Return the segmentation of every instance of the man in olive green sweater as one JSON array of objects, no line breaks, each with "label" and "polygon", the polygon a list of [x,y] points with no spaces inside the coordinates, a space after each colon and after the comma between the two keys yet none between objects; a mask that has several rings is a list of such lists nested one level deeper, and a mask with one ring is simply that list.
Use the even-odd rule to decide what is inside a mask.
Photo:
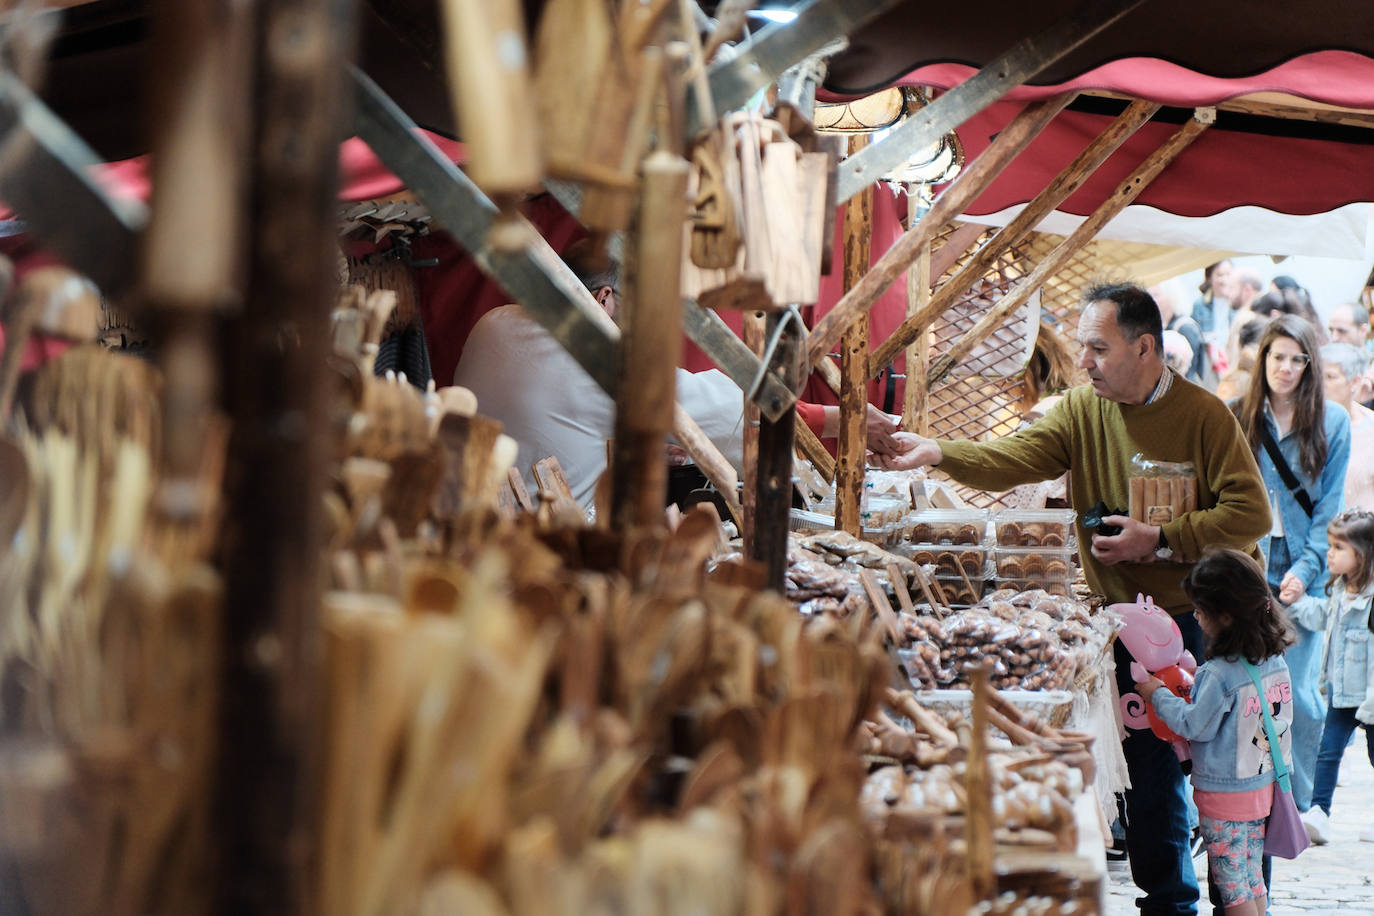
[{"label": "man in olive green sweater", "polygon": [[[1080,515],[1078,530],[1081,557],[1088,584],[1111,602],[1131,602],[1142,592],[1173,613],[1190,651],[1202,659],[1202,636],[1180,582],[1207,545],[1226,545],[1257,554],[1256,542],[1271,529],[1268,500],[1254,457],[1232,413],[1214,395],[1167,370],[1162,359],[1162,322],[1155,301],[1140,287],[1113,284],[1088,290],[1077,333],[1084,351],[1079,364],[1089,375],[1092,385],[1073,389],[1045,417],[1020,432],[992,442],[937,440],[897,433],[900,453],[884,460],[886,467],[904,469],[935,465],[965,485],[999,491],[1069,473],[1071,498]],[[1143,914],[1195,914],[1199,893],[1190,857],[1183,773],[1171,749],[1146,727],[1128,730],[1123,746],[1133,787],[1127,791],[1127,845],[1133,877],[1146,896],[1139,901]],[[1092,534],[1082,525],[1081,512],[1100,501],[1113,508],[1128,506],[1135,456],[1150,461],[1190,464],[1197,474],[1196,509],[1157,525],[1118,515],[1103,520],[1122,529],[1115,537]],[[1118,681],[1125,709],[1139,702],[1127,673],[1129,657],[1117,641]]]}]

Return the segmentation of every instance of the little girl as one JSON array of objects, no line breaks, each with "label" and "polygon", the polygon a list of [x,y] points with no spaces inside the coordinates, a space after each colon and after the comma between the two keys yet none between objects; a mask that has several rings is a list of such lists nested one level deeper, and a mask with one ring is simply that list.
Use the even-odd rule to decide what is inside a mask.
[{"label": "little girl", "polygon": [[[1312,807],[1301,816],[1312,843],[1322,845],[1330,840],[1329,814],[1342,755],[1356,726],[1364,726],[1369,759],[1374,765],[1374,609],[1374,512],[1352,508],[1335,517],[1328,527],[1327,559],[1331,577],[1327,599],[1289,595],[1287,588],[1279,595],[1297,599],[1292,608],[1293,617],[1310,629],[1325,632],[1322,677],[1327,698],[1327,711],[1314,780]],[[1360,833],[1359,840],[1374,843],[1374,824]]]},{"label": "little girl", "polygon": [[[1228,916],[1264,916],[1268,893],[1261,872],[1267,820],[1273,796],[1274,768],[1263,712],[1268,707],[1287,766],[1291,760],[1289,731],[1292,719],[1291,683],[1282,652],[1293,638],[1281,614],[1275,609],[1263,570],[1253,558],[1232,548],[1207,550],[1182,583],[1207,642],[1204,662],[1195,674],[1190,703],[1174,695],[1155,677],[1135,686],[1165,724],[1191,744],[1193,792],[1209,862],[1209,878]],[[1250,671],[1256,670],[1264,689],[1261,697]]]}]

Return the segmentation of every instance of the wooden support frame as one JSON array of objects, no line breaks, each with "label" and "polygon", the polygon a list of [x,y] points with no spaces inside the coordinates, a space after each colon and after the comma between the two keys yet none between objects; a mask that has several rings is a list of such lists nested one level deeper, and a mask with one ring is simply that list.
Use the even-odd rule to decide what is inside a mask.
[{"label": "wooden support frame", "polygon": [[[255,8],[255,126],[248,182],[251,219],[270,229],[252,237],[239,349],[223,365],[235,375],[235,433],[229,462],[237,471],[229,505],[232,509],[224,624],[222,704],[214,822],[211,833],[220,849],[216,912],[275,914],[319,912],[319,820],[323,740],[321,627],[324,487],[331,458],[328,325],[336,294],[338,145],[347,128],[345,67],[354,46],[351,0],[278,0]],[[282,347],[276,332],[285,322],[299,334],[296,345]]]},{"label": "wooden support frame", "polygon": [[662,526],[668,475],[663,447],[673,419],[663,405],[676,402],[675,374],[682,354],[680,274],[689,165],[683,158],[659,149],[644,158],[638,216],[632,234],[634,251],[628,260],[627,283],[620,307],[622,334],[619,350],[622,383],[616,401],[612,470],[612,524],[621,531]]},{"label": "wooden support frame", "polygon": [[149,215],[142,201],[109,196],[92,176],[102,159],[12,72],[0,68],[0,136],[5,138],[6,157],[15,156],[0,173],[0,197],[24,219],[30,231],[69,265],[91,278],[106,296],[116,297],[130,290],[138,275],[140,236]]},{"label": "wooden support frame", "polygon": [[1087,0],[1074,12],[1037,34],[1024,39],[969,78],[902,122],[882,141],[841,162],[836,169],[837,199],[842,203],[868,185],[880,180],[905,162],[911,151],[929,146],[1046,67],[1076,48],[1141,4],[1144,0]]},{"label": "wooden support frame", "polygon": [[1053,119],[1073,98],[1072,92],[1026,106],[984,151],[938,196],[929,212],[894,244],[814,327],[808,340],[808,360],[814,367],[857,318],[868,313],[882,295],[908,267],[928,240],[950,220],[961,213],[992,181]]},{"label": "wooden support frame", "polygon": [[1098,233],[1103,226],[1138,197],[1154,178],[1215,121],[1215,108],[1199,108],[1190,119],[1126,178],[1097,210],[1060,244],[948,350],[937,359],[928,372],[928,384],[935,385],[976,346],[1025,303],[1031,294]]},{"label": "wooden support frame", "polygon": [[[418,134],[416,124],[369,78],[354,67],[352,73],[357,105],[356,131],[386,165],[425,202],[440,223],[467,249],[484,273],[499,280],[610,396],[616,396],[620,331],[577,278],[532,226],[527,224],[529,243],[515,254],[488,253],[484,243],[498,210],[455,165]],[[681,444],[703,470],[729,464],[707,438],[678,435]],[[784,402],[776,379],[765,376],[760,392]],[[720,488],[725,482],[724,478],[711,480]]]},{"label": "wooden support frame", "polygon": [[[683,326],[688,338],[746,393],[757,383],[753,400],[764,415],[774,420],[796,401],[796,395],[784,386],[773,371],[762,371],[759,359],[713,309],[704,308],[691,299],[682,299]],[[581,188],[573,183],[546,178],[545,187],[572,216],[577,217],[582,197]]]},{"label": "wooden support frame", "polygon": [[999,257],[1029,234],[1039,222],[1085,183],[1103,162],[1159,110],[1159,104],[1136,100],[1057,175],[1013,220],[997,232],[961,269],[958,274],[942,285],[925,306],[907,318],[870,357],[869,376],[874,378],[903,347],[907,347],[951,305],[985,275]]},{"label": "wooden support frame", "polygon": [[357,133],[389,168],[422,199],[434,216],[469,253],[484,272],[498,280],[555,339],[559,341],[598,384],[614,398],[619,330],[569,269],[532,226],[520,219],[528,231],[527,245],[513,253],[497,253],[487,248],[486,239],[498,212],[496,206],[453,163],[417,133],[418,127],[370,78],[355,68],[352,72],[356,93]]},{"label": "wooden support frame", "polygon": [[737,384],[747,397],[751,388],[757,381],[758,387],[752,400],[764,416],[775,421],[797,402],[797,395],[783,384],[774,369],[762,367],[761,361],[715,311],[701,307],[691,300],[683,299],[683,325],[689,338],[729,377]]},{"label": "wooden support frame", "polygon": [[821,476],[828,482],[833,483],[835,478],[835,459],[825,447],[821,440],[802,419],[800,414],[795,414],[795,439],[796,445],[802,456],[809,460]]},{"label": "wooden support frame", "polygon": [[[835,489],[836,498],[835,527],[857,537],[861,534],[861,502],[866,469],[867,361],[869,323],[865,314],[848,325],[841,346],[840,419],[837,442]],[[873,188],[869,187],[846,202],[843,227],[843,280],[846,290],[852,289],[868,271],[871,259],[871,243]],[[866,134],[851,137],[850,154],[860,151],[868,141]]]},{"label": "wooden support frame", "polygon": [[[757,491],[754,503],[754,521],[751,527],[750,556],[765,566],[767,586],[781,592],[785,591],[787,565],[787,538],[792,489],[792,470],[795,416],[795,405],[775,421],[763,419],[759,427],[755,483]],[[802,358],[805,330],[800,320],[792,321],[788,313],[769,313],[765,321],[765,335],[771,338],[776,335],[777,343],[773,350],[772,364],[791,385],[799,386],[803,377]]]},{"label": "wooden support frame", "polygon": [[[771,84],[786,70],[840,36],[847,35],[882,12],[897,5],[900,0],[810,0],[796,5],[797,17],[790,24],[767,26],[750,39],[736,46],[730,60],[712,65],[707,70],[707,80],[715,110],[721,113],[742,107],[755,93]],[[687,136],[691,136],[707,125],[694,101],[688,109]]]},{"label": "wooden support frame", "polygon": [[[925,435],[929,425],[928,387],[926,381],[929,346],[926,335],[920,334],[905,348],[905,382],[903,389],[902,430]],[[930,298],[932,273],[929,241],[920,250],[916,259],[907,271],[906,312],[908,318],[918,313]],[[917,197],[908,193],[908,213],[912,224],[919,218],[916,212]]]}]

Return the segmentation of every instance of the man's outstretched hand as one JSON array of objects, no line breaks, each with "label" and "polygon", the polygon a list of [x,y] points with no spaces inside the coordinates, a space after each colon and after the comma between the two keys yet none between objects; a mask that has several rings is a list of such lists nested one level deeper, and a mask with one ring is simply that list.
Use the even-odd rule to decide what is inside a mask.
[{"label": "man's outstretched hand", "polygon": [[897,432],[891,435],[895,448],[890,452],[877,454],[880,465],[888,470],[908,470],[938,464],[943,458],[942,452],[935,440],[923,437],[912,433]]}]

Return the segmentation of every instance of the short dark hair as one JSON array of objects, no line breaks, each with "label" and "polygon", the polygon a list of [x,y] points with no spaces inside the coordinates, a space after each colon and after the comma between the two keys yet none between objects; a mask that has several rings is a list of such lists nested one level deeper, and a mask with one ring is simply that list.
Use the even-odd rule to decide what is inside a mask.
[{"label": "short dark hair", "polygon": [[1230,618],[1230,625],[1219,629],[1206,651],[1206,658],[1245,658],[1254,665],[1281,652],[1295,641],[1284,614],[1276,605],[1262,568],[1252,556],[1232,548],[1214,546],[1206,550],[1199,561],[1189,570],[1181,585],[1195,607],[1205,615],[1218,621],[1224,616]]},{"label": "short dark hair", "polygon": [[590,291],[594,292],[607,286],[618,293],[621,276],[620,263],[606,253],[602,253],[599,257],[589,239],[581,239],[568,247],[563,256],[566,263],[578,278]]},{"label": "short dark hair", "polygon": [[1143,288],[1134,284],[1120,283],[1094,285],[1084,293],[1084,303],[1089,304],[1099,301],[1110,301],[1114,304],[1116,321],[1124,337],[1132,343],[1146,333],[1154,338],[1156,353],[1163,359],[1163,329],[1160,311],[1153,297]]},{"label": "short dark hair", "polygon": [[1263,334],[1267,321],[1260,318],[1254,318],[1242,325],[1238,332],[1238,342],[1241,347],[1257,344]]}]

